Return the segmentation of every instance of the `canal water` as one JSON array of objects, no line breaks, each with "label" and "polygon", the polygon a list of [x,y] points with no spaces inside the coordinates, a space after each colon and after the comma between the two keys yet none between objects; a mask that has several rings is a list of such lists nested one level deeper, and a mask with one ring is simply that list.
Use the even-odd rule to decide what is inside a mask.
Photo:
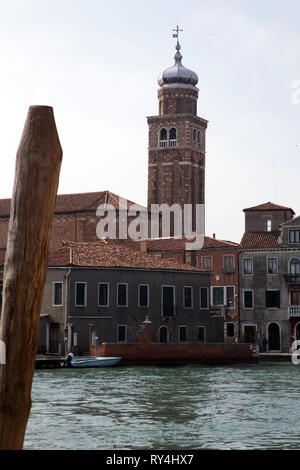
[{"label": "canal water", "polygon": [[253,365],[212,367],[191,366],[175,367],[118,367],[94,369],[60,369],[35,371],[32,393],[33,404],[25,438],[24,449],[33,449],[140,450],[221,449],[300,449],[300,367],[291,363],[266,363]]}]

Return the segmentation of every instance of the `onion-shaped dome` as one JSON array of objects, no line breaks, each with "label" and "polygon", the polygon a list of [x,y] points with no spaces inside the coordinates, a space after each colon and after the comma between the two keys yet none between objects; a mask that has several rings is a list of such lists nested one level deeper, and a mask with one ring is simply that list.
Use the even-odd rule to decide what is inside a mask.
[{"label": "onion-shaped dome", "polygon": [[174,86],[179,85],[190,86],[195,87],[198,82],[198,77],[196,73],[191,70],[184,67],[181,62],[182,58],[180,51],[181,47],[178,41],[176,47],[177,51],[174,57],[175,59],[175,64],[161,73],[158,79],[158,82],[161,87],[168,86]]}]

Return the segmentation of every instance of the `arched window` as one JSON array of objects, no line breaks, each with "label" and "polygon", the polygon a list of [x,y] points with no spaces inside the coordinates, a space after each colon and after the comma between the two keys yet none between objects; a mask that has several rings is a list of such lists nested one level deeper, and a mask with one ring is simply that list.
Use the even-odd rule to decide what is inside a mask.
[{"label": "arched window", "polygon": [[200,145],[201,142],[201,135],[200,131],[198,131],[197,140]]},{"label": "arched window", "polygon": [[196,142],[196,129],[194,129],[193,132],[193,142]]},{"label": "arched window", "polygon": [[166,140],[167,140],[167,130],[164,128],[163,127],[160,131],[160,139],[161,141]]},{"label": "arched window", "polygon": [[171,128],[170,131],[169,136],[170,140],[176,140],[177,138],[177,132],[176,128]]},{"label": "arched window", "polygon": [[167,343],[168,341],[168,331],[167,327],[163,326],[162,325],[159,329],[159,343]]},{"label": "arched window", "polygon": [[290,265],[290,273],[293,275],[300,275],[300,260],[295,258],[291,260]]}]

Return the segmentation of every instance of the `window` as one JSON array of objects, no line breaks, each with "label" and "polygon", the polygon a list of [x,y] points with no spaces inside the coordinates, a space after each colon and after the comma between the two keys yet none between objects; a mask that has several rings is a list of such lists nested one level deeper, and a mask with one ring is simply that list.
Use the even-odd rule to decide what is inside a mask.
[{"label": "window", "polygon": [[2,305],[3,289],[3,284],[4,283],[0,282],[0,318],[1,316],[1,309]]},{"label": "window", "polygon": [[78,306],[86,306],[86,297],[87,283],[85,282],[76,282],[75,285],[75,305]]},{"label": "window", "polygon": [[200,144],[201,142],[201,136],[200,131],[198,131],[197,138],[198,143]]},{"label": "window", "polygon": [[234,338],[234,323],[227,323],[226,326],[226,336],[229,338]]},{"label": "window", "polygon": [[99,283],[98,286],[98,306],[101,307],[108,307],[109,305],[109,284],[107,283]]},{"label": "window", "polygon": [[197,138],[196,128],[195,130],[194,128],[193,133],[193,142],[196,142]]},{"label": "window", "polygon": [[187,327],[185,326],[179,326],[179,342],[186,342],[187,340]]},{"label": "window", "polygon": [[177,132],[176,128],[171,128],[169,134],[169,139],[172,140],[176,140],[177,138]]},{"label": "window", "polygon": [[189,252],[185,252],[185,263],[190,265],[193,266],[197,266],[197,257],[195,252],[193,251],[187,251]]},{"label": "window", "polygon": [[54,282],[53,285],[53,305],[56,306],[62,306],[62,282]]},{"label": "window", "polygon": [[223,272],[226,273],[234,273],[234,255],[224,255],[223,258]]},{"label": "window", "polygon": [[175,286],[162,286],[162,315],[165,316],[174,316],[175,314]]},{"label": "window", "polygon": [[209,307],[208,289],[209,288],[205,288],[201,287],[200,290],[200,309],[208,309]]},{"label": "window", "polygon": [[212,297],[213,305],[216,306],[220,305],[224,305],[224,288],[222,287],[212,287],[212,291],[213,293]]},{"label": "window", "polygon": [[164,128],[163,127],[160,131],[160,138],[161,142],[163,140],[167,140],[167,130]]},{"label": "window", "polygon": [[290,304],[293,306],[300,306],[300,291],[293,291],[292,289],[290,296],[291,299]]},{"label": "window", "polygon": [[244,308],[247,309],[253,309],[253,291],[251,290],[244,290]]},{"label": "window", "polygon": [[201,267],[204,269],[212,269],[212,257],[210,256],[202,256],[201,259]]},{"label": "window", "polygon": [[143,284],[142,284],[138,286],[138,297],[139,301],[138,302],[139,307],[149,307],[149,285]]},{"label": "window", "polygon": [[243,261],[243,274],[246,275],[252,275],[253,273],[253,262],[252,258],[244,258]]},{"label": "window", "polygon": [[118,283],[117,288],[117,306],[120,307],[127,307],[128,299],[127,300],[128,294],[128,284],[126,283]]},{"label": "window", "polygon": [[264,216],[263,220],[264,222],[264,231],[270,232],[271,230],[272,232],[272,217],[270,216]]},{"label": "window", "polygon": [[280,291],[266,291],[266,308],[280,308]]},{"label": "window", "polygon": [[191,286],[185,286],[183,289],[184,304],[184,308],[188,308],[189,309],[193,308],[193,290]]},{"label": "window", "polygon": [[205,342],[205,327],[201,326],[198,326],[197,329],[197,341],[203,343],[201,342]]},{"label": "window", "polygon": [[230,308],[234,308],[235,304],[234,287],[232,286],[226,286],[226,306]]},{"label": "window", "polygon": [[300,260],[295,258],[291,260],[290,265],[290,272],[292,275],[296,275],[300,274]]},{"label": "window", "polygon": [[278,274],[278,267],[277,258],[268,258],[267,263],[268,268],[267,270],[268,274]]},{"label": "window", "polygon": [[117,325],[117,342],[120,343],[122,342],[123,343],[127,341],[127,326],[125,325]]},{"label": "window", "polygon": [[289,230],[289,243],[300,243],[300,230]]}]

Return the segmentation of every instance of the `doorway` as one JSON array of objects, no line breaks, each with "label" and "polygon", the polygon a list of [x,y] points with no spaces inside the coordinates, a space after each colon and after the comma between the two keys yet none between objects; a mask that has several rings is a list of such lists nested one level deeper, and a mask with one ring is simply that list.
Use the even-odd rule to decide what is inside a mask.
[{"label": "doorway", "polygon": [[244,328],[244,342],[247,343],[256,343],[256,325],[245,325]]},{"label": "doorway", "polygon": [[276,323],[270,323],[268,326],[268,350],[271,351],[279,351],[280,349],[280,328],[278,324]]}]

